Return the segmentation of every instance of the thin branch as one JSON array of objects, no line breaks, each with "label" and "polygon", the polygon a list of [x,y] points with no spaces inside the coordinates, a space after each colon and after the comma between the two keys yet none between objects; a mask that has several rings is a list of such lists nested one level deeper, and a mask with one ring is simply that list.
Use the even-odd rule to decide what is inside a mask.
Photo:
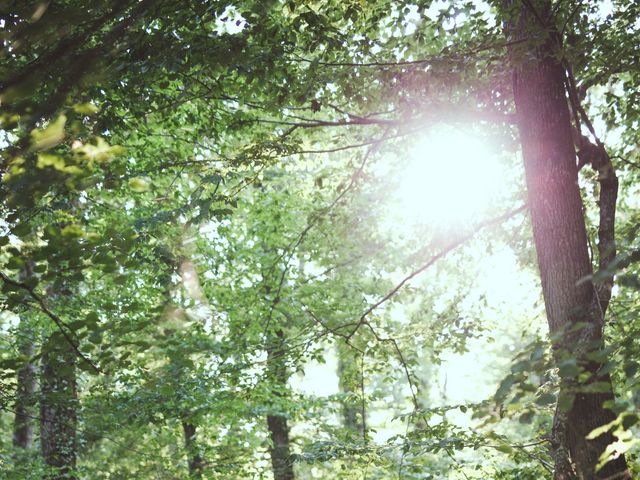
[{"label": "thin branch", "polygon": [[80,351],[77,344],[73,340],[67,331],[68,327],[63,320],[49,309],[41,296],[29,285],[23,282],[16,281],[7,276],[4,272],[0,272],[0,278],[7,284],[20,289],[27,291],[32,298],[37,302],[42,312],[50,318],[54,322],[66,341],[80,358],[84,361],[97,373],[101,373],[101,370],[88,358]]},{"label": "thin branch", "polygon": [[394,296],[410,281],[417,276],[422,273],[450,252],[474,237],[479,231],[485,228],[496,225],[512,217],[526,209],[527,205],[525,204],[511,211],[492,219],[482,222],[478,225],[470,232],[460,237],[449,244],[439,252],[431,257],[427,262],[404,278],[393,288],[379,300],[369,307],[362,315],[356,327],[350,334],[349,337],[353,336],[360,326],[368,324],[366,317],[383,304]]},{"label": "thin branch", "polygon": [[[366,322],[365,324],[369,329],[377,341],[381,343],[391,343],[391,344],[397,355],[409,384],[412,397],[413,406],[416,411],[420,409],[419,402],[417,396],[417,388],[412,380],[408,365],[401,351],[396,339],[392,337],[384,337],[380,336],[370,323]],[[352,333],[348,336],[351,337]]]},{"label": "thin branch", "polygon": [[582,2],[578,1],[571,12],[570,13],[565,20],[563,25],[560,31],[560,39],[564,36],[566,29],[568,26],[570,22],[578,11],[582,6]]},{"label": "thin branch", "polygon": [[261,123],[281,125],[287,125],[294,126],[298,128],[314,128],[323,127],[346,126],[379,125],[389,125],[391,126],[403,123],[399,120],[390,120],[366,118],[358,117],[359,118],[354,118],[339,120],[318,120],[302,121],[298,122],[282,120],[260,119],[262,118],[247,120],[248,123]]},{"label": "thin branch", "polygon": [[432,63],[439,61],[448,61],[457,58],[462,59],[466,59],[470,56],[485,51],[505,48],[528,41],[530,38],[523,38],[512,41],[489,45],[483,45],[455,55],[451,54],[449,55],[435,56],[416,60],[394,61],[370,62],[324,62],[302,57],[295,59],[289,59],[289,61],[296,62],[302,62],[327,67],[369,68],[384,67],[398,67],[413,66]]},{"label": "thin branch", "polygon": [[[318,214],[313,216],[307,225],[294,241],[290,243],[274,263],[270,270],[273,271],[279,262],[287,257],[280,277],[276,293],[273,300],[265,327],[265,331],[267,330],[273,315],[274,308],[279,301],[282,290],[291,261],[295,252],[311,229],[319,222],[322,215]],[[346,195],[356,184],[370,157],[386,139],[389,131],[389,127],[387,127],[381,136],[374,142],[363,156],[363,160],[354,174],[351,175],[351,180],[348,186],[343,189],[328,206],[323,209],[322,214],[331,211]]]},{"label": "thin branch", "polygon": [[580,153],[598,174],[600,189],[598,200],[599,211],[598,234],[598,266],[600,279],[594,287],[597,301],[603,318],[611,298],[614,281],[614,273],[611,268],[616,257],[615,228],[616,207],[619,182],[612,162],[602,141],[598,138],[593,125],[587,113],[579,100],[576,83],[572,70],[571,65],[565,62],[566,84],[573,113],[579,130],[581,121],[585,124],[595,141],[595,145],[578,131]]}]

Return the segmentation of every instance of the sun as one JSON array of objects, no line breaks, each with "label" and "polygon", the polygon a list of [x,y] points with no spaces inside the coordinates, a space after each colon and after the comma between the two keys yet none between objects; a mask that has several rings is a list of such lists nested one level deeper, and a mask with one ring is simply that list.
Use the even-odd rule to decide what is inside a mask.
[{"label": "sun", "polygon": [[499,200],[504,197],[509,188],[508,176],[498,151],[486,140],[472,133],[452,128],[439,128],[416,140],[398,164],[397,182],[395,191],[390,195],[395,226],[405,226],[427,225],[437,229],[450,228],[458,228],[484,218],[492,211]]}]

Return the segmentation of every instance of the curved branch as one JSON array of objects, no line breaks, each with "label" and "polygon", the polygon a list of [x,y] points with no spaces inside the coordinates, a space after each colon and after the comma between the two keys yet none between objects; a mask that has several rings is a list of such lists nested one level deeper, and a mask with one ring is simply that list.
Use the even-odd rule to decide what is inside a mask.
[{"label": "curved branch", "polygon": [[16,281],[7,276],[4,272],[0,272],[0,279],[9,285],[26,291],[38,304],[42,312],[50,318],[55,324],[63,336],[65,340],[72,348],[77,355],[97,373],[102,373],[100,369],[88,358],[80,351],[78,345],[73,340],[67,331],[69,328],[62,319],[49,309],[41,296],[29,285],[23,282]]},{"label": "curved branch", "polygon": [[483,229],[500,223],[527,209],[526,203],[516,209],[494,218],[480,223],[474,230],[460,237],[449,244],[439,252],[431,257],[427,262],[404,278],[383,297],[368,308],[362,315],[354,330],[349,334],[348,338],[352,337],[361,326],[367,324],[366,317],[372,313],[376,309],[394,296],[411,280],[426,270],[450,252],[474,237],[476,233]]}]

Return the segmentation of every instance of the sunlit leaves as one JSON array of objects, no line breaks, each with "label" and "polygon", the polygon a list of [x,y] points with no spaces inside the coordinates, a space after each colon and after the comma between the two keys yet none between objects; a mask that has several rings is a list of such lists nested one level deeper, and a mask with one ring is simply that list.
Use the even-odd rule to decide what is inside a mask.
[{"label": "sunlit leaves", "polygon": [[597,468],[599,470],[608,462],[627,452],[640,442],[634,433],[632,429],[639,422],[639,418],[636,413],[626,412],[622,412],[616,419],[609,423],[595,429],[587,435],[587,439],[594,439],[603,434],[609,432],[615,436],[616,440],[607,446],[600,458]]},{"label": "sunlit leaves", "polygon": [[37,151],[40,150],[45,150],[53,147],[61,143],[65,137],[65,125],[67,121],[67,115],[61,114],[54,120],[49,123],[45,128],[32,130],[31,134],[32,148]]},{"label": "sunlit leaves", "polygon": [[72,146],[72,152],[77,155],[81,160],[90,162],[105,163],[109,162],[115,157],[123,154],[125,150],[123,147],[115,145],[109,145],[104,138],[98,136],[91,142],[83,144],[82,142],[76,141]]},{"label": "sunlit leaves", "polygon": [[141,193],[145,192],[149,190],[149,185],[148,181],[142,178],[134,178],[128,181],[129,186],[133,191],[137,193]]}]

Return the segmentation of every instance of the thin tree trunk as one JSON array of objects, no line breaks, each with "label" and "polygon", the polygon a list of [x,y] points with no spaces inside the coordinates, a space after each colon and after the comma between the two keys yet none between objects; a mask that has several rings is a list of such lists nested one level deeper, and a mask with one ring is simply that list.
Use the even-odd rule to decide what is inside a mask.
[{"label": "thin tree trunk", "polygon": [[[25,450],[32,450],[33,444],[34,418],[37,418],[34,411],[36,385],[37,387],[36,367],[31,360],[35,353],[35,344],[24,312],[20,318],[17,341],[20,354],[25,360],[17,375],[17,383],[15,407],[15,416],[13,438],[13,443],[15,447]],[[32,274],[32,262],[27,262],[20,274],[20,281],[24,283]]]},{"label": "thin tree trunk", "polygon": [[[550,3],[545,1],[515,2],[517,17],[507,28],[511,40],[530,38],[522,47],[510,51],[513,65],[513,88],[526,175],[529,206],[547,316],[557,362],[570,362],[573,358],[582,370],[591,373],[588,382],[578,383],[576,374],[563,380],[559,397],[569,399],[566,409],[559,405],[554,423],[556,480],[578,477],[582,479],[609,478],[625,478],[626,464],[623,455],[612,461],[596,474],[595,469],[602,451],[615,439],[608,433],[591,440],[585,438],[592,430],[613,420],[616,416],[603,406],[603,402],[614,398],[609,377],[597,373],[602,364],[588,359],[589,354],[602,349],[603,313],[591,280],[592,270],[578,179],[578,173],[569,112],[565,92],[565,71],[559,59],[559,40],[550,27]],[[596,381],[608,386],[604,393],[593,393],[584,388]]]},{"label": "thin tree trunk", "polygon": [[[180,274],[182,286],[190,298],[202,304],[207,304],[206,299],[200,285],[196,269],[190,260],[181,254],[176,257],[164,255],[164,259],[170,271],[160,280],[165,288],[164,293],[165,301],[160,321],[172,323],[186,320],[186,312],[179,306],[174,304],[172,294],[175,287],[171,281],[171,277],[175,272]],[[188,461],[188,470],[190,478],[198,479],[202,478],[205,465],[204,459],[200,451],[196,440],[197,426],[191,422],[188,410],[180,413],[183,431],[184,445]],[[175,380],[179,386],[187,373],[177,360],[170,360],[171,367],[175,374]],[[173,334],[168,328],[165,332],[168,336]],[[212,314],[209,308],[207,313]]]},{"label": "thin tree trunk", "polygon": [[24,321],[22,318],[19,331],[20,338],[18,338],[20,355],[25,358],[25,362],[18,372],[17,377],[17,386],[15,404],[15,415],[13,439],[13,445],[19,449],[29,450],[33,448],[33,444],[34,418],[37,418],[34,411],[34,404],[36,388],[36,368],[31,359],[35,353],[35,345],[33,341],[30,337],[30,332],[24,325]]},{"label": "thin tree trunk", "polygon": [[[291,460],[290,443],[290,434],[287,419],[283,414],[271,414],[267,416],[267,424],[272,445],[270,451],[274,480],[294,480],[295,478],[293,467]],[[270,344],[267,350],[267,368],[270,378],[274,385],[273,394],[276,397],[281,397],[286,389],[287,379],[287,373],[284,355],[284,331],[278,330],[275,337],[272,337]]]},{"label": "thin tree trunk", "polygon": [[192,478],[198,479],[202,478],[202,473],[204,465],[204,461],[197,448],[196,440],[196,426],[183,419],[182,424],[184,435],[184,439],[185,449],[188,455],[188,460],[189,476]]},{"label": "thin tree trunk", "polygon": [[77,445],[76,440],[76,417],[77,399],[75,369],[76,358],[75,353],[64,341],[56,341],[52,335],[45,345],[42,360],[41,398],[40,403],[40,439],[43,458],[46,465],[51,468],[51,472],[46,478],[53,480],[68,480],[76,478],[75,473]]},{"label": "thin tree trunk", "polygon": [[353,434],[364,440],[365,438],[365,426],[366,416],[364,401],[362,397],[360,368],[358,356],[354,352],[348,345],[338,344],[338,368],[339,386],[340,390],[347,398],[343,399],[342,404],[343,423],[345,428]]}]

